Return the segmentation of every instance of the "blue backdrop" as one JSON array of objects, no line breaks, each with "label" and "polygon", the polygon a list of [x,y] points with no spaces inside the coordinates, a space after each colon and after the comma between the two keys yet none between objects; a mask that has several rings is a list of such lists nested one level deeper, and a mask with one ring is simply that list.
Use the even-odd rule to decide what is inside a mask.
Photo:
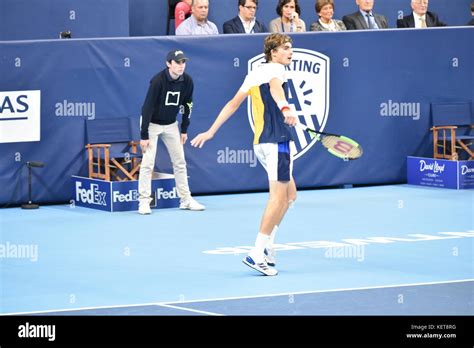
[{"label": "blue backdrop", "polygon": [[[165,53],[174,48],[182,48],[190,58],[187,69],[195,82],[194,109],[189,130],[189,138],[207,129],[227,100],[233,96],[247,72],[249,60],[261,53],[265,34],[251,36],[175,37],[81,40],[62,40],[0,43],[0,91],[41,90],[41,142],[0,143],[0,204],[24,202],[26,195],[26,160],[43,161],[47,166],[33,169],[34,199],[45,203],[70,200],[69,180],[71,175],[87,175],[85,143],[85,120],[99,118],[132,117],[137,138],[141,106],[151,77],[165,67]],[[328,112],[324,130],[345,134],[358,140],[365,148],[364,158],[346,163],[332,156],[318,143],[295,161],[295,178],[300,189],[347,184],[380,184],[406,181],[406,156],[430,156],[432,152],[430,136],[430,103],[436,101],[474,100],[474,28],[448,28],[424,30],[397,30],[332,33],[305,33],[293,35],[294,47],[320,53],[330,58]],[[204,149],[194,149],[188,143],[185,147],[191,188],[194,193],[229,192],[266,189],[268,184],[262,168],[255,164],[252,151],[252,132],[248,119],[247,105],[243,105]],[[171,171],[169,160],[161,148],[158,155],[158,170]],[[295,77],[294,82],[299,103],[303,104],[306,88]],[[318,78],[307,73],[308,86]]]},{"label": "blue backdrop", "polygon": [[129,0],[0,0],[0,40],[58,39],[60,32],[70,30],[74,38],[111,37],[118,37],[129,36]]}]

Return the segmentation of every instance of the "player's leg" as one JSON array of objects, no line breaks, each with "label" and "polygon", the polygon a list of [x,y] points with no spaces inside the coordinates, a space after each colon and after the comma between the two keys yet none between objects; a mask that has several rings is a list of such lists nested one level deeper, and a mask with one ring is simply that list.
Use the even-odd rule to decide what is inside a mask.
[{"label": "player's leg", "polygon": [[258,234],[256,239],[254,248],[250,251],[246,259],[243,260],[246,264],[267,275],[276,275],[277,271],[269,266],[265,260],[264,251],[269,242],[270,236],[275,226],[280,222],[288,208],[288,187],[291,181],[291,159],[289,147],[289,142],[285,143],[268,143],[255,145],[254,150],[259,161],[266,170],[269,181],[269,198],[263,214]]},{"label": "player's leg", "polygon": [[[293,156],[296,151],[295,143],[292,141],[286,144],[279,144],[279,162],[277,166],[285,168],[289,165],[289,172],[288,176],[280,171],[279,175],[290,179],[287,192],[288,198],[288,205],[286,205],[283,213],[273,228],[269,239],[266,247],[264,251],[265,257],[267,264],[273,267],[276,265],[276,251],[274,247],[274,242],[276,234],[281,222],[286,214],[287,210],[293,204],[296,199],[296,187],[295,182],[292,175],[293,169]],[[288,153],[288,156],[285,154]]]},{"label": "player's leg", "polygon": [[158,138],[161,131],[161,126],[156,124],[150,123],[149,128],[149,146],[143,154],[142,159],[140,166],[138,188],[139,186],[139,214],[145,215],[147,214],[151,214],[150,204],[151,200],[151,186],[152,176],[154,168],[156,155]]},{"label": "player's leg", "polygon": [[248,255],[242,262],[266,275],[275,275],[278,273],[276,269],[270,267],[266,261],[264,252],[269,242],[270,236],[274,226],[280,221],[287,208],[288,202],[288,188],[289,182],[270,181],[270,193],[268,201],[263,214],[259,232],[256,239],[254,247],[251,250]]},{"label": "player's leg", "polygon": [[287,196],[288,204],[284,205],[284,210],[279,219],[273,227],[272,231],[269,237],[269,239],[264,251],[266,261],[268,265],[274,267],[276,264],[276,252],[274,246],[275,237],[281,222],[286,214],[288,210],[292,205],[295,202],[297,193],[296,185],[292,177],[288,184],[287,189]]},{"label": "player's leg", "polygon": [[260,232],[266,235],[270,236],[275,226],[280,224],[288,208],[289,204],[289,192],[290,182],[270,181],[269,184],[269,198],[265,209],[262,218],[260,226]]}]

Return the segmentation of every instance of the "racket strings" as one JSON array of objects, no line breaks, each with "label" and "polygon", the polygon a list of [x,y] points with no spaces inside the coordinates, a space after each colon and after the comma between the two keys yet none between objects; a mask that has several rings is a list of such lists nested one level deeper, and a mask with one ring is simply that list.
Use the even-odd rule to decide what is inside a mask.
[{"label": "racket strings", "polygon": [[321,141],[323,146],[341,155],[341,157],[356,158],[360,157],[362,153],[361,149],[359,145],[353,141],[350,142],[345,140],[340,137],[336,136],[327,135],[322,137]]}]

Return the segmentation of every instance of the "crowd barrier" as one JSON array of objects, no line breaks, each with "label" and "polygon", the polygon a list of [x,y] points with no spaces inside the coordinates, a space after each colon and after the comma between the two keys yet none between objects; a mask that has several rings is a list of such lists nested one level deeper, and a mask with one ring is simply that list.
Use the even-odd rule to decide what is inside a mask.
[{"label": "crowd barrier", "polygon": [[[72,175],[87,176],[87,158],[85,148],[85,121],[99,118],[130,117],[133,121],[135,133],[138,139],[139,116],[150,78],[165,67],[164,58],[169,49],[182,48],[190,58],[187,68],[195,83],[194,106],[189,133],[190,139],[210,126],[219,111],[238,89],[249,69],[260,61],[265,34],[209,37],[170,37],[82,40],[22,41],[1,43],[0,91],[12,91],[1,95],[0,130],[0,205],[24,202],[27,196],[26,161],[40,161],[46,165],[42,168],[33,168],[33,199],[43,202],[63,202],[71,199],[70,180]],[[346,162],[331,155],[319,144],[297,133],[298,157],[295,162],[295,178],[300,189],[349,184],[371,185],[406,181],[406,156],[430,157],[432,153],[430,108],[431,102],[448,101],[474,101],[474,51],[472,47],[474,28],[436,28],[428,30],[413,30],[409,29],[331,33],[302,33],[293,35],[295,53],[290,84],[292,91],[291,102],[295,107],[301,120],[325,131],[343,134],[355,139],[363,145],[365,153],[361,159]],[[263,169],[256,161],[252,148],[252,118],[247,105],[243,105],[202,150],[185,145],[191,189],[195,193],[215,193],[266,190],[268,183]],[[157,164],[158,172],[172,172],[168,157],[160,146]],[[32,91],[40,91],[40,105],[34,102]]]}]

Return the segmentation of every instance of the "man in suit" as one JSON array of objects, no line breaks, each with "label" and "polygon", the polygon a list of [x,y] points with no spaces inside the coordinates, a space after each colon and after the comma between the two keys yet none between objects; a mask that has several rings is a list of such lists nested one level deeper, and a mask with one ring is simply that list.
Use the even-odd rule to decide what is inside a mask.
[{"label": "man in suit", "polygon": [[224,34],[240,33],[244,34],[245,33],[260,33],[268,31],[265,25],[256,20],[256,12],[258,5],[258,0],[238,0],[239,10],[239,14],[234,18],[224,23],[223,28]]},{"label": "man in suit", "polygon": [[439,20],[438,16],[434,12],[427,11],[429,2],[428,0],[411,0],[411,5],[413,12],[409,15],[397,20],[397,28],[417,28],[438,27],[442,27],[447,25]]},{"label": "man in suit", "polygon": [[370,29],[383,29],[388,28],[388,21],[386,17],[380,14],[376,14],[372,12],[374,4],[374,0],[356,0],[356,4],[359,6],[359,11],[348,15],[345,15],[342,19],[347,29],[347,30]]}]

